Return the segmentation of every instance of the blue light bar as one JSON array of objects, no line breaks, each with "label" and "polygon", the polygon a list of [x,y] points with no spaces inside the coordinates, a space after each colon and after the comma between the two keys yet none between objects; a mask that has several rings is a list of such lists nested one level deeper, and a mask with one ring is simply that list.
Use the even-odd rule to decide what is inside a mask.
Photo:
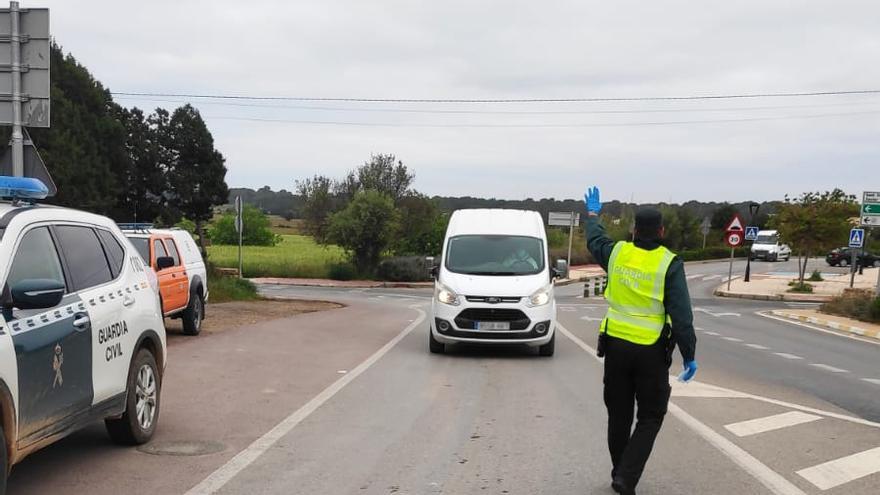
[{"label": "blue light bar", "polygon": [[23,177],[0,176],[0,197],[15,199],[28,199],[37,200],[46,198],[49,192],[47,186],[41,181],[35,178]]}]

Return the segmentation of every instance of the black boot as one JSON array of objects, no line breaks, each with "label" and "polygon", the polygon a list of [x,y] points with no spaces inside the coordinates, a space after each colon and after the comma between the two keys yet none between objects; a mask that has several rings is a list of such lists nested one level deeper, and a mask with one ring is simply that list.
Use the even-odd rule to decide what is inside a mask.
[{"label": "black boot", "polygon": [[633,487],[632,487],[621,478],[614,478],[612,485],[612,489],[617,493],[621,495],[635,495],[635,491]]}]

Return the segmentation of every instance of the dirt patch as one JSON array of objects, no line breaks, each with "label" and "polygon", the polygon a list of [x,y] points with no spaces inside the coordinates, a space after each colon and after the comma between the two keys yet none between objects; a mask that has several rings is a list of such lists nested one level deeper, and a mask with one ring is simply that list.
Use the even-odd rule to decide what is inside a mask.
[{"label": "dirt patch", "polygon": [[[276,319],[287,318],[298,314],[336,309],[344,306],[340,304],[323,301],[301,300],[257,300],[255,301],[238,301],[212,304],[208,304],[206,310],[207,318],[203,321],[201,333],[206,334],[216,333],[239,327]],[[166,329],[170,338],[182,337],[191,338],[182,334],[182,323],[180,319],[165,319]]]}]

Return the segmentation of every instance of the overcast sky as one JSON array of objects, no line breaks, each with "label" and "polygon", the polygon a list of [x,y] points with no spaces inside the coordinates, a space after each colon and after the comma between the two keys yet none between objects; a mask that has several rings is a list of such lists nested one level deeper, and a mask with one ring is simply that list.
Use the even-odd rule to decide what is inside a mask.
[{"label": "overcast sky", "polygon": [[[618,1],[550,0],[538,1],[294,0],[282,1],[94,0],[87,2],[23,0],[22,7],[50,7],[52,32],[59,43],[113,91],[266,96],[393,98],[568,98],[668,96],[880,89],[880,3],[873,1]],[[498,104],[436,104],[218,101],[194,99],[227,160],[229,186],[293,188],[294,180],[318,173],[337,177],[368,159],[371,153],[394,153],[417,173],[416,188],[428,194],[509,198],[578,198],[587,185],[600,185],[605,199],[656,201],[781,199],[784,194],[839,187],[855,194],[880,185],[880,93],[875,95],[682,101]],[[120,104],[148,109],[179,106],[184,99],[119,99]]]}]

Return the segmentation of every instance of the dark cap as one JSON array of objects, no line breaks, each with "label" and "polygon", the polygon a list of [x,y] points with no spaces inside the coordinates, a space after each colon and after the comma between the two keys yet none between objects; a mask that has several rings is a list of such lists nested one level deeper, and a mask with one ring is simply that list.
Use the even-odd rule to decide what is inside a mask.
[{"label": "dark cap", "polygon": [[659,232],[663,224],[662,214],[659,210],[652,208],[646,208],[638,211],[635,216],[635,237],[644,240],[654,240],[660,237]]}]

